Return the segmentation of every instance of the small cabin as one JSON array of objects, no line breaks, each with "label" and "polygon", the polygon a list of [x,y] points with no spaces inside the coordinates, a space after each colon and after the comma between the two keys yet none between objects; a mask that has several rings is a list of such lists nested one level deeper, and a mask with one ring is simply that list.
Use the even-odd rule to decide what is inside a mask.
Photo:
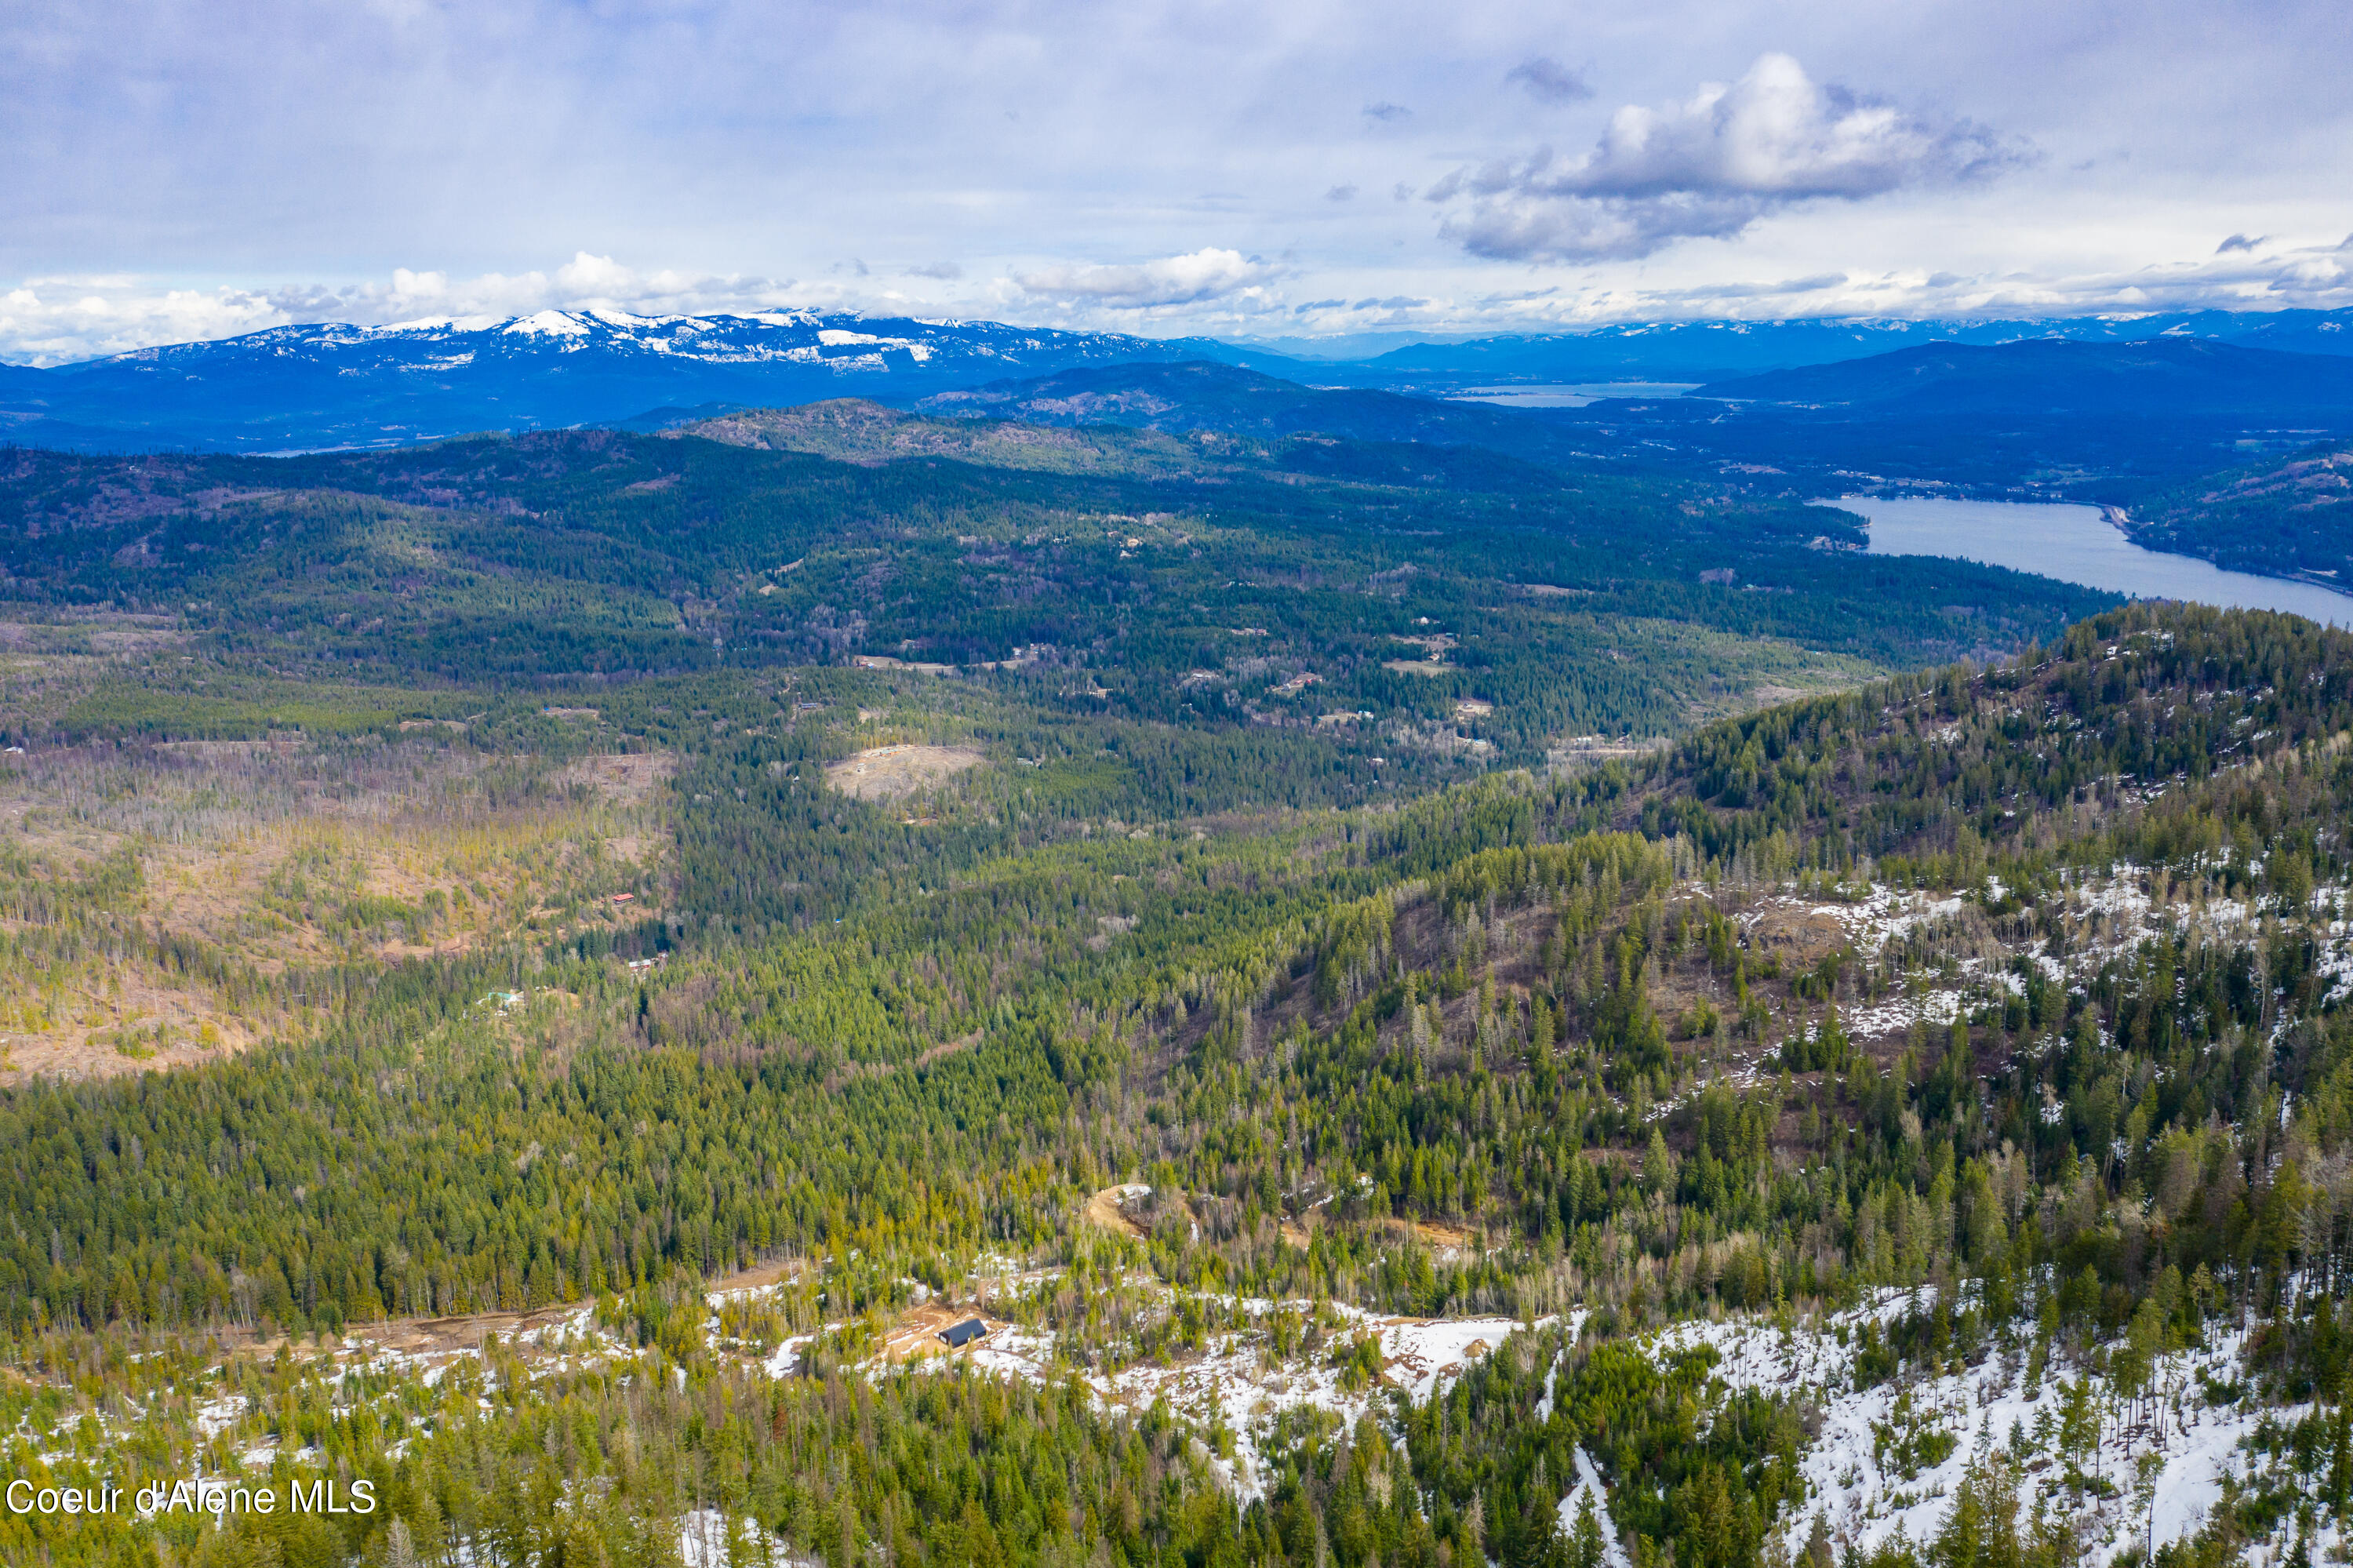
[{"label": "small cabin", "polygon": [[986,1337],[989,1330],[983,1319],[975,1317],[939,1332],[938,1337],[951,1348],[960,1348],[969,1343]]}]

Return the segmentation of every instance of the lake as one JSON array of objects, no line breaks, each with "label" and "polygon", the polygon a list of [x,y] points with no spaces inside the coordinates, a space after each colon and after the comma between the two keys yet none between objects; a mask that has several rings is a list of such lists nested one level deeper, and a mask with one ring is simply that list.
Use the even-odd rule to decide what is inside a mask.
[{"label": "lake", "polygon": [[1577,408],[1603,399],[1666,398],[1679,397],[1701,385],[1690,383],[1617,382],[1594,384],[1525,385],[1467,388],[1446,395],[1452,400],[1479,401],[1523,408]]},{"label": "lake", "polygon": [[2135,544],[2095,506],[1924,498],[1849,498],[1811,502],[1857,514],[1868,521],[1872,554],[1945,556],[2002,567],[2145,599],[2171,599],[2220,606],[2286,611],[2340,627],[2353,627],[2353,598],[2316,585],[2221,569],[2201,559],[2146,549]]}]

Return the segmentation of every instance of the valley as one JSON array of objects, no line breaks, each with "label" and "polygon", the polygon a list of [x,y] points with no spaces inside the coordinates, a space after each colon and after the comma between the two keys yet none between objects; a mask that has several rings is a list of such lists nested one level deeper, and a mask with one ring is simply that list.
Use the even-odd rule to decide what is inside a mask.
[{"label": "valley", "polygon": [[215,1564],[1297,1563],[1302,1568],[1957,1563],[1962,1531],[2041,1564],[2272,1563],[2341,1552],[2348,1125],[2353,641],[2288,616],[2138,604],[1967,562],[1864,555],[1845,515],[1686,473],[1382,436],[1044,423],[829,402],[636,433],[586,429],[284,459],[10,452],[1,481],[5,1061],[0,1061],[0,1442],[45,1486],[169,1474],[246,1486],[368,1482],[372,1513],[0,1516],[10,1561]]},{"label": "valley", "polygon": [[2327,0],[2217,7],[1428,5],[306,4],[0,6],[0,1568],[2353,1568],[2353,32]]}]

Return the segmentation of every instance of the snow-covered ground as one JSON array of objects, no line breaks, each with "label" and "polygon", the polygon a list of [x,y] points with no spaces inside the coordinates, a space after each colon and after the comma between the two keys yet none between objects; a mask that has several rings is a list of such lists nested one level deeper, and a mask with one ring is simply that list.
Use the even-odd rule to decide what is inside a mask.
[{"label": "snow-covered ground", "polygon": [[[1325,1410],[1350,1425],[1367,1414],[1384,1415],[1395,1393],[1423,1404],[1516,1331],[1556,1321],[1547,1317],[1532,1325],[1498,1316],[1432,1319],[1367,1313],[1344,1304],[1217,1297],[1215,1319],[1240,1315],[1243,1326],[1216,1330],[1201,1352],[1104,1371],[1073,1367],[1060,1357],[1052,1332],[993,1317],[997,1311],[1023,1314],[1005,1298],[1053,1287],[1062,1271],[1029,1267],[1011,1258],[986,1258],[970,1275],[990,1330],[986,1337],[951,1353],[931,1343],[929,1330],[898,1330],[860,1364],[870,1377],[895,1370],[945,1371],[960,1365],[1042,1386],[1077,1377],[1103,1408],[1142,1412],[1158,1402],[1203,1431],[1220,1427],[1233,1436],[1233,1457],[1215,1461],[1227,1484],[1244,1500],[1264,1494],[1263,1451],[1276,1416],[1304,1406]],[[1323,1315],[1329,1330],[1317,1355],[1272,1356],[1268,1323],[1280,1311],[1304,1322]],[[1377,1340],[1382,1372],[1379,1383],[1350,1388],[1330,1355],[1367,1332]],[[771,1377],[789,1374],[814,1338],[801,1334],[779,1344],[763,1363]],[[1128,1283],[1152,1289],[1164,1309],[1176,1310],[1181,1295],[1137,1275]],[[734,1349],[721,1341],[716,1314],[706,1320],[706,1336],[720,1354]],[[729,1300],[749,1299],[783,1287],[770,1284],[731,1292]]]},{"label": "snow-covered ground", "polygon": [[1560,1501],[1557,1511],[1558,1526],[1563,1534],[1573,1538],[1577,1518],[1588,1496],[1591,1499],[1603,1541],[1605,1568],[1632,1568],[1632,1564],[1609,1512],[1606,1486],[1588,1453],[1580,1446],[1576,1452],[1577,1479],[1569,1491]]},{"label": "snow-covered ground", "polygon": [[[2022,952],[2052,981],[2079,986],[2109,959],[2130,955],[2146,940],[2184,934],[2214,938],[2244,938],[2258,914],[2246,900],[2220,897],[2161,901],[2149,891],[2164,883],[2166,872],[2126,863],[2103,872],[2071,874],[2055,902],[2074,932],[2060,951],[2042,938]],[[1955,920],[1968,902],[1959,895],[1936,896],[1872,883],[1852,899],[1823,900],[1801,895],[1791,887],[1765,895],[1739,917],[1744,929],[1753,929],[1772,915],[1795,915],[1838,927],[1859,958],[1876,960],[1898,938]],[[2000,961],[1963,955],[1934,972],[1915,972],[1906,988],[1850,1009],[1841,1020],[1849,1034],[1864,1040],[1901,1033],[1915,1025],[1947,1027],[1974,1005],[2023,989]],[[2318,969],[2330,984],[2329,1002],[2353,998],[2353,921],[2338,917],[2353,904],[2353,888],[2331,884],[2314,890],[2307,914],[2322,949]],[[1989,894],[1998,901],[2001,885],[1989,878]]]},{"label": "snow-covered ground", "polygon": [[[1157,1402],[1204,1427],[1221,1426],[1234,1435],[1234,1457],[1218,1467],[1238,1496],[1248,1501],[1264,1492],[1263,1447],[1277,1415],[1303,1406],[1325,1410],[1348,1424],[1386,1411],[1392,1391],[1421,1404],[1443,1390],[1472,1363],[1494,1351],[1511,1334],[1531,1325],[1501,1317],[1427,1319],[1371,1315],[1335,1306],[1345,1326],[1337,1340],[1369,1331],[1377,1340],[1384,1372],[1381,1383],[1352,1389],[1343,1387],[1343,1370],[1322,1359],[1271,1360],[1264,1331],[1255,1329],[1219,1333],[1205,1354],[1164,1364],[1137,1364],[1113,1372],[1079,1374],[1103,1405],[1139,1411]],[[974,1367],[1043,1384],[1056,1374],[1051,1337],[1008,1326],[964,1352]],[[1237,1304],[1256,1319],[1282,1308],[1304,1315],[1315,1313],[1314,1303],[1246,1300]],[[923,1364],[946,1364],[944,1357]]]},{"label": "snow-covered ground", "polygon": [[726,1515],[715,1509],[704,1508],[687,1512],[680,1521],[680,1557],[685,1568],[815,1568],[810,1560],[793,1556],[784,1541],[748,1517]]},{"label": "snow-covered ground", "polygon": [[[1781,1520],[1793,1554],[1820,1513],[1837,1541],[1865,1552],[1897,1534],[1921,1543],[1936,1532],[1971,1462],[1999,1450],[2010,1453],[2029,1510],[2044,1501],[2073,1521],[2088,1562],[2102,1564],[2151,1533],[2158,1546],[2190,1535],[2204,1524],[2221,1495],[2224,1474],[2247,1475],[2251,1457],[2242,1445],[2264,1417],[2293,1422],[2302,1410],[2205,1403],[2202,1383],[2236,1383],[2245,1336],[2238,1331],[2213,1331],[2205,1348],[2163,1357],[2136,1422],[2098,1373],[2084,1374],[2103,1419],[2100,1445],[2081,1458],[2081,1470],[2114,1485],[2107,1499],[2069,1486],[2054,1437],[2066,1383],[2075,1375],[2053,1356],[2038,1388],[2027,1385],[2028,1346],[1996,1350],[1965,1371],[1854,1390],[1853,1364],[1863,1322],[1901,1317],[1910,1307],[1914,1293],[1890,1290],[1866,1306],[1820,1322],[1782,1329],[1762,1320],[1686,1321],[1654,1337],[1657,1354],[1705,1344],[1722,1356],[1715,1373],[1731,1387],[1799,1395],[1820,1410],[1820,1430],[1800,1465],[1810,1498]],[[1947,1457],[1906,1476],[1890,1441],[1906,1429],[1950,1436]],[[2148,1515],[2136,1507],[2136,1461],[2145,1454],[2161,1460]]]}]

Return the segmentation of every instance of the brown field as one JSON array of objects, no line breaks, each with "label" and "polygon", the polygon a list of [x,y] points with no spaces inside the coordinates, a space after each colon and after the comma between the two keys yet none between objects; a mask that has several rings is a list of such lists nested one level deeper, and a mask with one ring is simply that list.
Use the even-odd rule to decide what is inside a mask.
[{"label": "brown field", "polygon": [[1082,1216],[1086,1222],[1106,1231],[1133,1237],[1140,1237],[1145,1233],[1124,1214],[1119,1206],[1129,1188],[1122,1185],[1104,1189],[1092,1194],[1082,1210]]},{"label": "brown field", "polygon": [[[436,738],[325,749],[300,740],[39,749],[0,768],[0,842],[18,859],[0,864],[0,907],[26,912],[0,925],[26,941],[65,942],[69,959],[22,952],[0,961],[0,1083],[20,1073],[79,1077],[189,1065],[270,1038],[300,1036],[312,1022],[298,975],[316,966],[368,959],[387,962],[596,924],[631,924],[659,908],[668,836],[657,793],[675,764],[659,754],[587,758],[565,768],[448,748]],[[236,1004],[207,980],[117,942],[72,941],[72,932],[125,924],[187,941],[256,979]]]},{"label": "brown field", "polygon": [[900,798],[937,785],[986,760],[976,749],[927,745],[895,745],[870,748],[825,766],[826,782],[843,793],[860,800],[885,800]]}]

